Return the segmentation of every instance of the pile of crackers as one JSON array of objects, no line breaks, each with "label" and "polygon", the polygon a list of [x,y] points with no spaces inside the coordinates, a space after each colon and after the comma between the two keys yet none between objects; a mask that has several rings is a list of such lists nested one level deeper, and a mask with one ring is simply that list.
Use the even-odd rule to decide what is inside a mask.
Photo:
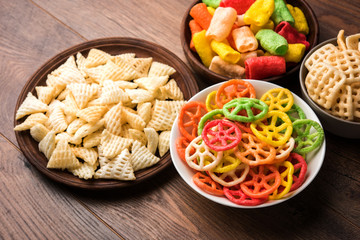
[{"label": "pile of crackers", "polygon": [[323,46],[317,50],[305,61],[305,65],[309,72],[306,77],[305,84],[308,93],[311,99],[331,114],[342,119],[352,121],[360,122],[360,45],[359,41],[360,37],[360,33],[345,37],[344,30],[340,30],[337,37],[337,46],[330,43]]},{"label": "pile of crackers", "polygon": [[155,61],[151,57],[145,58],[136,57],[134,53],[111,55],[99,49],[90,49],[86,58],[80,52],[73,56],[47,76],[46,86],[35,86],[36,97],[30,91],[16,113],[16,120],[27,118],[23,122],[14,127],[15,132],[29,130],[32,137],[38,142],[39,149],[48,159],[47,168],[67,170],[82,179],[102,178],[106,179],[133,180],[137,179],[134,172],[150,167],[159,162],[162,156],[169,150],[170,130],[178,112],[185,103],[183,95],[175,80],[170,77],[177,71],[172,67],[163,63]]}]

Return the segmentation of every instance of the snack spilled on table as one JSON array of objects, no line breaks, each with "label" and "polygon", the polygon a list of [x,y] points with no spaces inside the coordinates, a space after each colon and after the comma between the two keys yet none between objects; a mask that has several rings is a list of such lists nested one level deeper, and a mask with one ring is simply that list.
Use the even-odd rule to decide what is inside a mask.
[{"label": "snack spilled on table", "polygon": [[246,76],[247,79],[262,79],[283,74],[286,72],[287,65],[291,66],[299,63],[310,46],[306,36],[309,32],[307,21],[302,11],[298,8],[286,3],[282,0],[226,0],[216,1],[204,0],[192,7],[189,13],[193,19],[189,22],[189,26],[192,36],[190,44],[190,49],[196,52],[204,65],[212,71],[224,76],[232,78],[241,78]]},{"label": "snack spilled on table", "polygon": [[360,122],[360,45],[359,41],[360,37],[360,33],[349,36],[345,38],[344,34],[344,30],[340,30],[337,37],[337,46],[329,43],[321,47],[313,53],[305,62],[305,66],[309,71],[305,79],[305,85],[310,98],[329,113],[345,120]]},{"label": "snack spilled on table", "polygon": [[205,102],[190,101],[181,108],[178,119],[178,125],[181,135],[176,141],[176,148],[179,156],[185,164],[196,171],[193,176],[193,181],[201,190],[213,195],[226,197],[232,202],[240,205],[253,206],[265,203],[269,200],[274,200],[286,197],[301,186],[306,179],[307,165],[306,155],[320,147],[324,139],[324,131],[319,123],[306,118],[304,111],[294,103],[293,94],[286,88],[275,88],[268,91],[257,100],[256,91],[251,83],[240,79],[232,79],[222,84],[217,91],[211,92],[207,97]]},{"label": "snack spilled on table", "polygon": [[37,97],[30,92],[18,109],[16,115],[16,120],[28,116],[23,122],[14,127],[14,131],[21,131],[30,130],[30,134],[39,144],[39,149],[48,159],[47,168],[67,170],[80,178],[86,179],[99,178],[125,180],[136,180],[135,171],[150,167],[159,162],[161,157],[169,150],[169,140],[172,124],[181,107],[185,102],[182,93],[175,80],[170,77],[177,71],[169,65],[154,61],[151,57],[145,58],[137,58],[134,53],[128,53],[117,55],[111,55],[98,49],[91,49],[86,58],[79,52],[76,57],[72,56],[63,64],[47,76],[46,86],[39,86],[35,87]]}]

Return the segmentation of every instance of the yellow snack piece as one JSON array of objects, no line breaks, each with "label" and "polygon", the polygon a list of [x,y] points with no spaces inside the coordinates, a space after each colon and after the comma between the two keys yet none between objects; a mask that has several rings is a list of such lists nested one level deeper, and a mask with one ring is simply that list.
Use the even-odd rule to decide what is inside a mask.
[{"label": "yellow snack piece", "polygon": [[297,7],[293,7],[292,5],[288,4],[286,5],[289,10],[295,21],[295,22],[294,26],[297,31],[306,35],[309,33],[309,29],[307,21],[305,16],[301,9],[300,9]]},{"label": "yellow snack piece", "polygon": [[250,29],[253,33],[254,35],[261,29],[269,29],[274,30],[274,23],[270,18],[267,23],[265,25],[261,26],[256,26],[258,25],[252,24],[250,25]]},{"label": "yellow snack piece", "polygon": [[275,6],[274,0],[256,0],[251,6],[245,13],[244,18],[244,22],[247,24],[253,24],[258,26],[262,26],[266,24],[269,20],[274,10]]},{"label": "yellow snack piece", "polygon": [[211,45],[212,50],[218,54],[220,58],[227,62],[234,64],[235,64],[240,60],[241,56],[241,54],[233,49],[233,48],[226,43],[224,42],[220,42],[213,40],[210,45]]},{"label": "yellow snack piece", "polygon": [[203,64],[208,68],[210,65],[211,61],[214,56],[214,52],[212,50],[210,43],[206,37],[206,30],[204,30],[202,31],[194,34],[194,35],[192,39],[193,40],[196,51],[198,54]]},{"label": "yellow snack piece", "polygon": [[306,47],[304,44],[298,43],[296,44],[288,44],[288,50],[284,57],[286,62],[293,62],[297,63],[301,61],[306,49]]}]

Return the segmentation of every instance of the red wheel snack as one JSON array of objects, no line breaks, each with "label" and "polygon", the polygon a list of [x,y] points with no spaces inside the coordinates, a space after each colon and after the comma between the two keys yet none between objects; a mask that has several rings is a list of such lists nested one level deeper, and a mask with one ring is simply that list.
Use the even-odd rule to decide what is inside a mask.
[{"label": "red wheel snack", "polygon": [[246,78],[249,79],[255,79],[259,80],[262,79],[283,74],[286,72],[286,63],[284,58],[279,56],[259,56],[261,57],[256,57],[247,59],[245,62],[245,70]]},{"label": "red wheel snack", "polygon": [[293,191],[297,189],[302,185],[305,180],[305,176],[307,171],[307,164],[303,157],[300,155],[296,153],[291,153],[289,157],[286,161],[288,161],[292,163],[294,167],[293,183],[291,189],[290,187],[290,191]]},{"label": "red wheel snack", "polygon": [[254,88],[252,84],[246,81],[244,81],[240,79],[232,79],[221,85],[217,92],[216,97],[216,103],[219,108],[221,108],[228,102],[236,98],[246,97],[249,98],[256,98],[256,93]]},{"label": "red wheel snack", "polygon": [[242,122],[235,122],[235,123],[239,128],[242,132],[242,133],[246,132],[247,133],[253,134],[251,129],[250,128],[251,122],[246,123]]},{"label": "red wheel snack", "polygon": [[210,178],[210,177],[205,175],[200,172],[197,172],[193,177],[192,179],[195,184],[201,189],[206,192],[212,195],[221,196],[223,196],[224,195],[222,187],[217,183]]},{"label": "red wheel snack", "polygon": [[242,139],[235,150],[235,155],[243,162],[251,166],[256,166],[262,164],[271,164],[275,161],[276,151],[274,147],[260,140],[252,134],[244,133],[242,135]]},{"label": "red wheel snack", "polygon": [[275,166],[269,165],[261,165],[256,167],[250,168],[248,176],[250,180],[246,180],[240,184],[241,190],[247,195],[254,198],[266,198],[272,193],[280,186],[281,182],[281,177],[279,172]]},{"label": "red wheel snack", "polygon": [[186,162],[185,155],[185,150],[186,148],[189,144],[190,143],[188,139],[182,136],[183,137],[179,137],[176,141],[175,144],[179,157],[185,162]]},{"label": "red wheel snack", "polygon": [[181,109],[179,113],[179,120],[178,124],[181,134],[185,137],[190,141],[192,141],[197,135],[198,128],[198,124],[201,118],[207,111],[205,104],[200,102],[193,101],[185,104]]},{"label": "red wheel snack", "polygon": [[233,123],[229,121],[223,120],[217,119],[219,120],[214,120],[207,123],[204,128],[201,135],[204,141],[208,147],[216,151],[223,151],[231,149],[235,147],[241,140],[241,132],[239,128]]},{"label": "red wheel snack", "polygon": [[247,206],[254,206],[259,205],[267,201],[267,198],[253,198],[249,196],[248,196],[240,189],[239,185],[236,185],[232,187],[225,187],[224,186],[223,191],[225,195],[230,201],[235,203],[235,204]]}]

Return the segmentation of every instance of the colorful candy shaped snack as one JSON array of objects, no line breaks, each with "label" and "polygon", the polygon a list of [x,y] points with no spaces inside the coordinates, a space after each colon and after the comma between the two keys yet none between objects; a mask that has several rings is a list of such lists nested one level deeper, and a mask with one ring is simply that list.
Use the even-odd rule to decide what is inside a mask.
[{"label": "colorful candy shaped snack", "polygon": [[214,181],[208,176],[205,175],[200,172],[197,172],[193,177],[192,179],[195,184],[201,189],[206,192],[212,195],[218,196],[222,196],[224,195],[223,190],[219,183],[218,183]]},{"label": "colorful candy shaped snack", "polygon": [[279,164],[279,170],[281,178],[281,183],[278,189],[275,190],[269,197],[269,199],[280,199],[289,192],[293,183],[293,179],[294,167],[289,161],[286,161]]},{"label": "colorful candy shaped snack", "polygon": [[233,8],[237,11],[237,15],[241,15],[245,13],[255,1],[256,0],[222,0],[219,5],[221,7],[229,7]]},{"label": "colorful candy shaped snack", "polygon": [[266,24],[262,26],[258,26],[253,24],[250,25],[250,30],[254,33],[252,34],[256,34],[259,30],[264,29],[269,29],[274,30],[274,26],[275,26],[273,21],[269,19],[269,20]]},{"label": "colorful candy shaped snack", "polygon": [[226,76],[232,78],[241,78],[244,76],[245,72],[245,68],[237,64],[232,64],[225,61],[218,56],[214,56],[211,61],[209,68],[212,71],[221,75]]},{"label": "colorful candy shaped snack", "polygon": [[210,42],[206,37],[206,30],[202,30],[201,32],[195,33],[192,39],[196,50],[203,64],[207,67],[209,67],[211,63],[211,61],[214,56],[214,52],[213,52],[211,47]]},{"label": "colorful candy shaped snack", "polygon": [[215,9],[218,8],[221,1],[222,0],[202,0],[203,4],[204,3],[209,7],[211,7]]},{"label": "colorful candy shaped snack", "polygon": [[192,7],[189,14],[193,17],[193,18],[202,28],[206,30],[209,28],[211,20],[212,20],[212,15],[208,12],[207,7],[205,3],[198,3]]},{"label": "colorful candy shaped snack", "polygon": [[288,8],[287,7],[285,2],[283,1],[285,0],[274,0],[275,5],[273,14],[271,15],[271,19],[274,21],[275,25],[278,25],[279,23],[284,21],[289,23],[292,25],[294,25],[295,21]]},{"label": "colorful candy shaped snack", "polygon": [[275,6],[274,0],[256,0],[245,13],[244,18],[244,22],[249,25],[252,24],[259,26],[262,26],[266,24],[270,18],[274,10]]},{"label": "colorful candy shaped snack", "polygon": [[235,44],[237,50],[241,53],[252,51],[255,51],[258,47],[258,42],[255,37],[254,35],[248,26],[244,26],[233,30],[232,32],[232,36],[234,40]]},{"label": "colorful candy shaped snack", "polygon": [[309,33],[309,27],[305,16],[301,9],[297,7],[293,7],[292,5],[288,4],[286,4],[286,5],[289,10],[295,21],[293,26],[294,26],[297,31],[306,35]]},{"label": "colorful candy shaped snack", "polygon": [[256,97],[256,93],[254,87],[249,82],[239,79],[232,79],[221,85],[217,92],[216,97],[216,102],[217,106],[221,108],[228,102],[229,102],[235,98],[246,97],[250,98],[254,98]]},{"label": "colorful candy shaped snack", "polygon": [[208,39],[212,39],[220,42],[221,41],[225,40],[230,33],[235,22],[237,18],[237,14],[235,9],[231,8],[226,8],[218,7],[215,11],[214,15],[212,18],[209,28],[207,29],[206,36]]},{"label": "colorful candy shaped snack", "polygon": [[255,198],[248,196],[241,190],[239,185],[234,185],[236,186],[228,187],[224,187],[223,191],[225,195],[230,201],[235,203],[236,204],[247,206],[256,206],[261,204],[267,201],[267,197],[263,198]]},{"label": "colorful candy shaped snack", "polygon": [[[192,20],[189,22],[189,26],[192,36],[193,39],[194,34],[198,32],[200,32],[204,29],[194,20]],[[196,51],[192,38],[190,44],[190,48],[192,51]]]},{"label": "colorful candy shaped snack", "polygon": [[223,42],[219,42],[215,40],[213,40],[210,45],[211,45],[212,50],[216,53],[217,53],[220,58],[225,61],[232,64],[236,64],[240,59],[241,56],[240,53],[231,48],[227,43]]},{"label": "colorful candy shaped snack", "polygon": [[261,47],[273,55],[278,55],[282,56],[285,55],[288,49],[288,43],[286,39],[282,36],[278,34],[274,31],[269,29],[261,29],[255,36],[255,38],[259,40]]},{"label": "colorful candy shaped snack", "polygon": [[245,70],[246,78],[249,79],[266,79],[264,78],[280,75],[285,73],[286,71],[286,63],[284,58],[279,56],[262,56],[260,57],[250,58],[245,61]]},{"label": "colorful candy shaped snack", "polygon": [[295,146],[294,152],[300,154],[305,154],[310,152],[319,147],[322,143],[324,139],[324,132],[319,123],[309,119],[301,119],[303,120],[298,120],[293,123],[294,134],[293,134],[296,144],[296,148]]},{"label": "colorful candy shaped snack", "polygon": [[262,101],[258,99],[252,98],[237,98],[227,103],[223,106],[223,112],[226,118],[240,122],[251,122],[263,119],[266,115],[268,112],[268,108],[267,104]]},{"label": "colorful candy shaped snack", "polygon": [[284,21],[283,21],[276,26],[275,31],[277,33],[285,38],[289,44],[301,43],[305,45],[307,50],[310,46],[310,43],[306,40],[306,36],[304,34],[300,33],[293,27],[288,22]]},{"label": "colorful candy shaped snack", "polygon": [[285,112],[286,112],[291,109],[292,106],[294,102],[293,96],[289,89],[282,88],[275,88],[270,90],[263,94],[260,100],[266,103],[269,107],[269,111],[275,110],[279,110]]},{"label": "colorful candy shaped snack", "polygon": [[300,43],[295,43],[297,44],[288,44],[288,50],[284,57],[286,62],[299,63],[302,59],[304,55],[306,50],[306,46],[304,44]]}]

